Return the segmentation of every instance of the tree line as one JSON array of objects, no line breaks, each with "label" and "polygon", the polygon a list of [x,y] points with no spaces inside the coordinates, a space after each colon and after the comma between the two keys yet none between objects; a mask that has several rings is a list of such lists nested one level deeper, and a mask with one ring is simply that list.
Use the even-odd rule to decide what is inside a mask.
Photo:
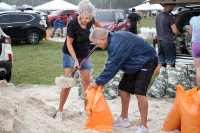
[{"label": "tree line", "polygon": [[[138,5],[143,3],[146,0],[90,0],[92,4],[94,4],[96,8],[109,9],[109,8],[116,9],[127,9]],[[48,2],[52,1],[50,0],[0,0],[0,2],[4,2],[10,5],[14,5],[21,6],[21,5],[26,4],[30,5],[34,7],[45,3]],[[64,0],[66,1],[73,4],[78,5],[78,3],[82,0]]]}]

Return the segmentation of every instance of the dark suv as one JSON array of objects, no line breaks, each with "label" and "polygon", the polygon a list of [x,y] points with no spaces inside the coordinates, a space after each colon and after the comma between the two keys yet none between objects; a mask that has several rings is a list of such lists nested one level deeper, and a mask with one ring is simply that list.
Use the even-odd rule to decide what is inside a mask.
[{"label": "dark suv", "polygon": [[42,39],[46,37],[46,33],[45,22],[40,16],[39,14],[33,13],[24,12],[20,12],[4,11],[5,12],[0,12],[0,26],[5,33],[6,34],[9,36],[10,36],[12,43],[15,42],[25,41],[28,43],[33,45],[38,44],[38,42]]}]

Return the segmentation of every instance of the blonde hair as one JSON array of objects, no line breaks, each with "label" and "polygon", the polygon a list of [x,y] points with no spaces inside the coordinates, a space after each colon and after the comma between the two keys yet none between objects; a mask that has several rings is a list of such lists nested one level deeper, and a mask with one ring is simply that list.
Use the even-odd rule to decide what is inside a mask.
[{"label": "blonde hair", "polygon": [[108,30],[102,28],[98,28],[98,27],[94,29],[93,29],[90,34],[89,37],[90,41],[94,40],[98,40],[103,37],[104,37],[108,34]]},{"label": "blonde hair", "polygon": [[86,15],[90,15],[94,16],[95,14],[95,8],[93,4],[88,0],[82,0],[78,5],[78,10],[79,14]]}]

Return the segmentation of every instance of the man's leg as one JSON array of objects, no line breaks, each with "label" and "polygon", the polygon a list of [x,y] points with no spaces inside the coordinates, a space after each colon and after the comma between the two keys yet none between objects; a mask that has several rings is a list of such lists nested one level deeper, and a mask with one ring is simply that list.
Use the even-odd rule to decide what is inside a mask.
[{"label": "man's leg", "polygon": [[125,91],[120,90],[121,98],[122,109],[121,113],[121,117],[124,118],[128,118],[128,111],[130,99],[130,93],[129,93]]},{"label": "man's leg", "polygon": [[61,37],[63,37],[63,29],[61,29]]},{"label": "man's leg", "polygon": [[54,37],[54,34],[56,30],[55,28],[52,33],[51,39],[52,38]]},{"label": "man's leg", "polygon": [[147,128],[147,121],[148,107],[148,102],[146,96],[141,95],[137,95],[136,93],[136,96],[138,101],[138,105],[141,117],[141,125],[142,125]]}]

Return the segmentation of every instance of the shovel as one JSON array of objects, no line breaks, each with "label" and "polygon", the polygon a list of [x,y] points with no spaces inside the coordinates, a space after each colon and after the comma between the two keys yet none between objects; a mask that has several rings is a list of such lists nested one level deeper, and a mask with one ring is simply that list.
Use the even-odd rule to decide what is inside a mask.
[{"label": "shovel", "polygon": [[95,46],[90,52],[87,56],[87,57],[83,59],[79,65],[79,67],[73,68],[75,69],[73,71],[67,79],[66,76],[56,77],[55,82],[58,87],[63,88],[71,88],[74,84],[75,86],[76,82],[74,78],[71,77],[75,74],[74,73],[79,69],[77,68],[80,68],[82,65],[90,56],[98,47]]}]

